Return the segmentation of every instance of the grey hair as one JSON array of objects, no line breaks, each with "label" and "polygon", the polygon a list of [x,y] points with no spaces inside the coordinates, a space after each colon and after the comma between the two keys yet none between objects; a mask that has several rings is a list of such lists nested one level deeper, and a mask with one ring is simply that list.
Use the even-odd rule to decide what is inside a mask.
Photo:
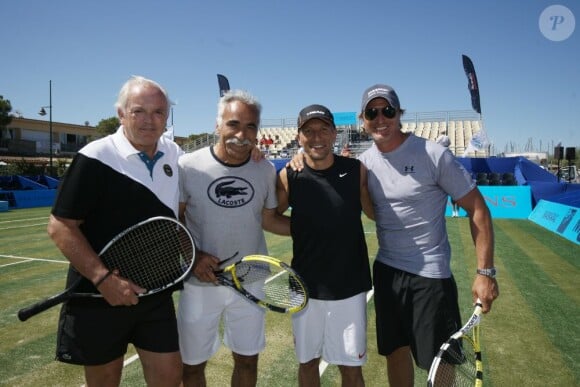
[{"label": "grey hair", "polygon": [[257,98],[252,95],[248,92],[243,90],[230,90],[223,95],[220,99],[218,103],[218,112],[216,120],[218,126],[222,125],[223,118],[223,114],[227,105],[233,102],[238,101],[253,108],[257,110],[258,116],[258,126],[260,122],[260,118],[262,107],[260,103]]},{"label": "grey hair", "polygon": [[127,106],[128,99],[132,89],[137,86],[146,87],[151,87],[159,89],[163,94],[167,101],[167,105],[168,111],[172,104],[172,103],[167,92],[161,85],[154,81],[140,76],[132,75],[130,79],[126,81],[119,92],[117,100],[115,104],[116,109],[119,110],[119,109],[124,110]]}]

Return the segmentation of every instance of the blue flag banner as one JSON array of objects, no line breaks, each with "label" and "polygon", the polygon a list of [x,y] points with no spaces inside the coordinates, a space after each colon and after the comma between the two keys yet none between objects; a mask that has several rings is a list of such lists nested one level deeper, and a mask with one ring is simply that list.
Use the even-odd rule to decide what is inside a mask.
[{"label": "blue flag banner", "polygon": [[220,98],[228,91],[230,90],[230,87],[228,79],[223,75],[221,74],[217,74],[219,90],[220,94]]},{"label": "blue flag banner", "polygon": [[478,83],[474,66],[470,58],[466,55],[462,55],[463,65],[468,81],[468,88],[470,92],[471,96],[472,107],[477,113],[481,114],[481,110],[479,88]]}]

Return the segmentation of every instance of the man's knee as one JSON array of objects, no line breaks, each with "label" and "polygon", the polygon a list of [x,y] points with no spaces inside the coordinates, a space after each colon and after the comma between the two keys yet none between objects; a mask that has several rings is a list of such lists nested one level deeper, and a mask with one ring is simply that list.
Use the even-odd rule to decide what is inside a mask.
[{"label": "man's knee", "polygon": [[318,369],[320,361],[320,358],[316,358],[304,363],[300,363],[300,367],[304,369],[310,369],[314,368]]},{"label": "man's knee", "polygon": [[247,369],[252,369],[257,368],[258,360],[258,355],[250,355],[252,356],[241,355],[236,353],[232,353],[234,361],[236,367],[241,367]]},{"label": "man's knee", "polygon": [[205,370],[206,362],[195,365],[193,365],[183,364],[183,375],[184,379],[198,377],[203,374]]}]

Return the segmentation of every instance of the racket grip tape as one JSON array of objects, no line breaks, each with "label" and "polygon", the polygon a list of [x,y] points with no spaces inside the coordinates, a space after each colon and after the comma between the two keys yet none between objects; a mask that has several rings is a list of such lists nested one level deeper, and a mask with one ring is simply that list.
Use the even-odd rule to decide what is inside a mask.
[{"label": "racket grip tape", "polygon": [[18,311],[18,317],[20,321],[25,321],[31,317],[61,303],[70,298],[69,293],[65,292],[46,299],[29,306],[22,309]]}]

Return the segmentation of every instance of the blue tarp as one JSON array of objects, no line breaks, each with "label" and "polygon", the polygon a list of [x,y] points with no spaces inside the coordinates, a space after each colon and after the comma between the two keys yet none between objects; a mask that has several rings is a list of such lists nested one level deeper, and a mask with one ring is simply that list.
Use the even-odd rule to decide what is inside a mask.
[{"label": "blue tarp", "polygon": [[12,176],[0,176],[0,200],[8,202],[9,208],[27,208],[49,206],[53,204],[56,194],[59,180],[45,175],[23,176],[17,174]]},{"label": "blue tarp", "polygon": [[493,158],[460,158],[458,159],[465,167],[469,171],[473,174],[480,172],[497,172],[501,173],[510,172],[514,173],[518,185],[529,185],[531,189],[532,199],[532,206],[535,207],[539,201],[543,199],[549,201],[559,203],[570,206],[580,207],[580,184],[569,183],[565,182],[559,182],[555,175],[523,157]]},{"label": "blue tarp", "polygon": [[[504,158],[494,157],[488,158],[458,158],[458,161],[475,177],[480,172],[513,173],[518,185],[529,185],[531,190],[533,208],[542,199],[570,206],[580,207],[580,184],[569,183],[565,182],[559,182],[555,175],[523,157],[508,157]],[[283,167],[288,161],[288,159],[276,159],[271,161],[273,162],[277,171]],[[498,190],[502,187],[496,187]]]}]

